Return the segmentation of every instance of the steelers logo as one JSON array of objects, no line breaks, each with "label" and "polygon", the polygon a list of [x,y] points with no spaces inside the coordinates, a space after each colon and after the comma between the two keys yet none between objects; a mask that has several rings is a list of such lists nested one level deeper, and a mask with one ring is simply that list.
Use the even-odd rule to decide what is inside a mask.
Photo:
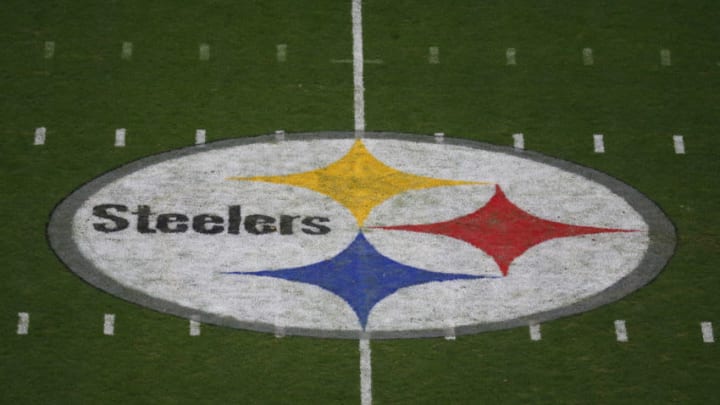
[{"label": "steelers logo", "polygon": [[440,336],[450,329],[460,334],[520,326],[582,312],[619,299],[655,279],[672,254],[676,243],[673,225],[653,202],[625,183],[591,169],[535,153],[468,141],[391,133],[313,133],[223,141],[155,155],[113,170],[79,188],[56,207],[48,226],[49,243],[70,270],[97,287],[122,298],[166,313],[232,327],[309,336],[395,338]]}]

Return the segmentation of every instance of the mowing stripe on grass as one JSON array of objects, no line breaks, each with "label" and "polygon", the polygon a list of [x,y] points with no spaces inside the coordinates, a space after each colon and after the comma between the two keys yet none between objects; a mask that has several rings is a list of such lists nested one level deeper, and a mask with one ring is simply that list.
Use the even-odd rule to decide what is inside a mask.
[{"label": "mowing stripe on grass", "polygon": [[711,322],[701,322],[701,330],[704,344],[705,343],[713,343],[715,342],[713,329],[712,324]]},{"label": "mowing stripe on grass", "polygon": [[594,152],[597,153],[605,153],[604,138],[602,134],[595,134],[593,135],[594,147]]},{"label": "mowing stripe on grass", "polygon": [[428,63],[433,64],[438,64],[440,60],[439,59],[439,48],[436,46],[430,46],[429,49],[428,59]]},{"label": "mowing stripe on grass", "polygon": [[30,317],[29,313],[25,312],[19,312],[18,314],[17,333],[19,335],[27,335],[29,331],[29,327]]},{"label": "mowing stripe on grass", "polygon": [[582,54],[583,64],[586,66],[590,66],[594,64],[593,50],[590,48],[584,48],[582,52]]},{"label": "mowing stripe on grass", "polygon": [[35,129],[34,140],[34,145],[43,145],[45,144],[46,136],[46,128],[44,127],[40,127]]},{"label": "mowing stripe on grass", "polygon": [[126,41],[122,43],[121,58],[123,60],[130,60],[132,57],[133,50],[133,46],[132,42],[128,42]]},{"label": "mowing stripe on grass", "polygon": [[55,42],[53,41],[46,41],[44,44],[44,58],[47,59],[51,59],[54,57],[55,51]]},{"label": "mowing stripe on grass", "polygon": [[107,336],[110,336],[114,335],[115,323],[115,314],[105,314],[104,317],[103,330],[103,334]]},{"label": "mowing stripe on grass", "polygon": [[282,63],[286,62],[287,58],[287,44],[277,44],[276,47],[276,56],[277,62]]},{"label": "mowing stripe on grass", "polygon": [[530,323],[529,328],[530,337],[532,341],[540,341],[542,338],[541,332],[541,328],[540,324],[531,324]]},{"label": "mowing stripe on grass", "polygon": [[360,363],[360,379],[361,401],[361,405],[372,405],[372,380],[371,357],[370,341],[366,338],[359,339]]},{"label": "mowing stripe on grass", "polygon": [[674,135],[673,137],[674,149],[675,153],[678,154],[685,154],[685,150],[684,139],[682,135]]},{"label": "mowing stripe on grass", "polygon": [[509,65],[516,65],[516,49],[514,48],[508,48],[506,51],[506,64]]},{"label": "mowing stripe on grass", "polygon": [[363,66],[364,64],[363,43],[362,28],[362,5],[361,0],[353,0],[351,6],[352,24],[353,46],[353,72],[354,94],[354,124],[356,132],[365,132],[365,111]]},{"label": "mowing stripe on grass", "polygon": [[125,146],[126,134],[126,129],[124,128],[120,128],[115,130],[115,141],[114,146],[117,147],[123,147]]},{"label": "mowing stripe on grass", "polygon": [[199,56],[198,56],[200,61],[208,61],[210,58],[210,47],[207,43],[203,43],[199,45]]},{"label": "mowing stripe on grass", "polygon": [[201,145],[206,143],[206,130],[204,129],[196,129],[195,138],[195,144],[197,145]]},{"label": "mowing stripe on grass", "polygon": [[664,66],[671,66],[672,62],[671,61],[671,54],[670,50],[666,49],[662,49],[660,52],[661,65]]},{"label": "mowing stripe on grass", "polygon": [[614,321],[616,336],[616,340],[619,342],[628,342],[629,339],[626,327],[626,324],[624,320],[618,320]]},{"label": "mowing stripe on grass", "polygon": [[454,327],[450,327],[445,330],[445,334],[444,339],[449,341],[453,341],[456,340],[456,335]]},{"label": "mowing stripe on grass", "polygon": [[436,144],[437,143],[443,143],[444,141],[444,133],[440,132],[438,132],[434,134]]},{"label": "mowing stripe on grass", "polygon": [[276,130],[275,132],[275,136],[276,140],[280,142],[285,140],[285,131],[283,130]]},{"label": "mowing stripe on grass", "polygon": [[517,149],[523,150],[525,146],[524,143],[524,135],[521,133],[517,133],[512,135],[514,148]]},{"label": "mowing stripe on grass", "polygon": [[200,322],[191,319],[190,321],[189,319],[189,335],[194,337],[196,336],[200,336],[201,332],[201,326]]}]

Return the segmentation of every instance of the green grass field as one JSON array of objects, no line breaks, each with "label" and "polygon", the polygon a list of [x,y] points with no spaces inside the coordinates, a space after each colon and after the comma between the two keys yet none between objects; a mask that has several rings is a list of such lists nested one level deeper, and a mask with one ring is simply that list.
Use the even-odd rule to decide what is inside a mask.
[{"label": "green grass field", "polygon": [[[330,60],[352,58],[350,1],[88,1],[4,1],[0,17],[0,185],[0,256],[0,403],[84,403],[360,403],[357,341],[273,336],[204,325],[200,337],[189,337],[187,321],[137,306],[97,290],[66,269],[48,246],[44,230],[53,207],[80,185],[113,168],[148,155],[193,144],[196,127],[208,130],[208,141],[270,133],[277,129],[300,132],[353,129],[353,65]],[[700,321],[720,322],[720,213],[720,137],[720,5],[713,1],[475,1],[425,2],[372,0],[363,2],[365,58],[384,62],[365,66],[367,129],[427,134],[437,133],[511,146],[513,133],[524,132],[526,148],[599,169],[632,185],[658,203],[678,227],[677,253],[656,281],[620,301],[586,313],[543,324],[543,341],[532,342],[525,328],[443,339],[373,341],[373,399],[377,404],[422,403],[713,403],[719,393],[720,351],[701,340]],[[102,336],[103,313],[117,314],[115,337]],[[617,343],[613,320],[626,319],[631,341]],[[31,313],[30,334],[16,335],[17,312]],[[114,129],[127,127],[127,147],[113,148]],[[593,154],[593,133],[605,134],[606,154]],[[671,135],[685,136],[687,155],[675,155]],[[34,128],[47,126],[47,144],[33,147]],[[428,64],[428,47],[439,46],[440,64]],[[517,66],[506,66],[505,49],[517,48]],[[122,41],[133,42],[132,59],[121,60]],[[287,62],[276,61],[276,44],[287,44]],[[672,66],[661,66],[660,49],[672,50]],[[199,61],[198,45],[210,44],[210,60]],[[594,65],[583,65],[582,48],[594,50]],[[44,57],[45,41],[55,41],[54,57]]]}]

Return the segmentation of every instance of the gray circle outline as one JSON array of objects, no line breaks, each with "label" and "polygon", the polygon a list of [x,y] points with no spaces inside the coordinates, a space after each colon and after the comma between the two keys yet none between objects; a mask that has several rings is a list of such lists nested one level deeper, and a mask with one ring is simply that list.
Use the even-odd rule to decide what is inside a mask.
[{"label": "gray circle outline", "polygon": [[[51,213],[46,232],[48,243],[58,258],[69,270],[94,287],[130,302],[161,312],[209,324],[269,333],[276,332],[276,326],[268,323],[250,322],[200,311],[149,295],[134,289],[125,287],[100,271],[81,253],[72,236],[72,226],[74,214],[87,199],[111,182],[154,164],[211,150],[261,143],[290,142],[308,140],[366,138],[371,139],[390,139],[421,143],[438,143],[433,136],[391,132],[313,132],[288,134],[280,141],[273,135],[228,139],[173,150],[141,158],[111,170],[91,180],[78,188],[60,202]],[[607,174],[576,163],[547,156],[537,152],[522,150],[465,139],[445,137],[442,144],[455,145],[511,155],[556,167],[605,186],[621,197],[639,213],[648,225],[649,245],[639,265],[630,273],[609,287],[591,296],[566,306],[504,321],[473,324],[453,327],[455,335],[462,335],[525,326],[585,312],[616,301],[653,281],[660,273],[674,254],[677,239],[675,227],[658,205],[633,187]],[[324,338],[357,339],[361,338],[376,339],[417,338],[441,337],[447,335],[447,329],[436,328],[398,331],[358,331],[324,330],[291,327],[284,329],[285,334]]]}]

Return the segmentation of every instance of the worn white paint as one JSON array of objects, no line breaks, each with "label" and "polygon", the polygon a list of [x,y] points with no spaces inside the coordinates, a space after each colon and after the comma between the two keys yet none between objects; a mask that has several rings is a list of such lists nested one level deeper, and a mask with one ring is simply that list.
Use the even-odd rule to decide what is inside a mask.
[{"label": "worn white paint", "polygon": [[199,60],[202,61],[208,61],[210,58],[210,45],[205,43],[203,43],[199,45]]},{"label": "worn white paint", "polygon": [[124,128],[120,128],[115,130],[115,141],[114,146],[117,147],[124,147],[126,144],[126,129]]},{"label": "worn white paint", "polygon": [[619,342],[628,342],[629,339],[625,321],[623,320],[615,320],[614,323],[616,336],[616,340]]},{"label": "worn white paint", "polygon": [[514,48],[508,48],[506,51],[506,64],[509,65],[516,65],[516,49]]},{"label": "worn white paint", "polygon": [[353,0],[351,8],[352,22],[353,50],[353,73],[354,95],[354,128],[356,132],[365,132],[365,126],[364,69],[363,32],[362,31],[362,0]]},{"label": "worn white paint", "polygon": [[276,47],[276,58],[277,62],[282,63],[286,62],[287,60],[287,44],[277,44]]},{"label": "worn white paint", "polygon": [[55,53],[56,46],[54,41],[46,41],[44,44],[44,58],[47,59],[51,59],[54,57]]},{"label": "worn white paint", "polygon": [[443,143],[444,141],[444,133],[440,132],[438,132],[434,134],[434,136],[436,143]]},{"label": "worn white paint", "polygon": [[715,343],[713,327],[711,322],[701,322],[701,330],[704,344],[705,343]]},{"label": "worn white paint", "polygon": [[34,145],[40,146],[45,144],[46,136],[46,128],[44,127],[40,127],[35,129],[34,138]]},{"label": "worn white paint", "polygon": [[361,405],[372,405],[372,378],[371,355],[370,339],[362,338],[359,341],[360,363],[360,379],[361,401]]},{"label": "worn white paint", "polygon": [[201,334],[201,323],[196,320],[191,320],[193,319],[189,320],[189,335],[193,337],[200,336]]},{"label": "worn white paint", "polygon": [[285,327],[278,325],[276,325],[274,334],[276,338],[284,338],[286,335]]},{"label": "worn white paint", "polygon": [[440,63],[439,49],[440,48],[436,46],[433,46],[429,47],[428,59],[428,63],[431,64],[436,64]]},{"label": "worn white paint", "polygon": [[134,43],[125,41],[122,45],[121,55],[121,59],[125,60],[129,60],[132,58],[133,50],[133,44]]},{"label": "worn white paint", "polygon": [[206,143],[206,130],[204,129],[196,129],[195,136],[195,144],[197,145],[201,145]]},{"label": "worn white paint", "polygon": [[534,323],[529,325],[529,329],[530,337],[532,341],[540,341],[542,338],[541,332],[541,328],[540,324]]},{"label": "worn white paint", "polygon": [[603,134],[594,134],[593,136],[594,148],[594,152],[597,153],[605,153],[604,138]]},{"label": "worn white paint", "polygon": [[19,335],[27,335],[29,332],[30,317],[29,313],[25,312],[19,312],[18,314],[17,333]]},{"label": "worn white paint", "polygon": [[674,150],[676,154],[686,154],[685,150],[684,137],[681,135],[674,135],[673,138]]},{"label": "worn white paint", "polygon": [[285,139],[285,131],[283,130],[276,130],[275,133],[275,137],[277,141],[284,141]]},{"label": "worn white paint", "polygon": [[582,52],[582,54],[583,64],[586,66],[590,66],[594,64],[593,50],[590,48],[584,48]]},{"label": "worn white paint", "polygon": [[107,336],[111,336],[114,335],[115,329],[115,314],[105,314],[104,317],[103,330],[103,334]]},{"label": "worn white paint", "polygon": [[671,51],[667,49],[662,49],[660,52],[661,65],[664,66],[671,66],[672,63],[671,58]]},{"label": "worn white paint", "polygon": [[444,339],[449,341],[453,341],[456,340],[456,336],[455,329],[454,327],[449,327],[445,329],[445,334]]},{"label": "worn white paint", "polygon": [[525,147],[524,139],[524,135],[521,133],[517,133],[512,135],[513,139],[513,145],[515,149],[523,150]]}]

